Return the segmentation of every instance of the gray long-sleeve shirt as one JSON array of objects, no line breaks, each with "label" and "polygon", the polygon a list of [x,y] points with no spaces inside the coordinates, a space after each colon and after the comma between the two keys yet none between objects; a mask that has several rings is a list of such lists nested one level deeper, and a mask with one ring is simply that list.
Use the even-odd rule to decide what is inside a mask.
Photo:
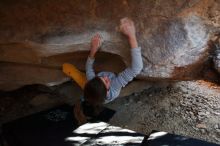
[{"label": "gray long-sleeve shirt", "polygon": [[[143,67],[143,63],[141,53],[141,48],[140,47],[136,48],[131,49],[131,57],[132,59],[131,66],[127,67],[124,71],[120,72],[117,76],[113,73],[111,72],[101,72],[96,75],[101,77],[105,76],[109,77],[110,81],[110,87],[107,93],[106,100],[105,98],[105,103],[108,103],[112,101],[118,97],[120,93],[122,87],[125,87],[126,84],[128,84],[128,82],[132,81],[134,77],[136,77],[141,71]],[[96,76],[94,71],[93,66],[95,59],[93,58],[88,57],[87,59],[86,66],[86,74],[87,80],[91,80],[92,79]]]}]

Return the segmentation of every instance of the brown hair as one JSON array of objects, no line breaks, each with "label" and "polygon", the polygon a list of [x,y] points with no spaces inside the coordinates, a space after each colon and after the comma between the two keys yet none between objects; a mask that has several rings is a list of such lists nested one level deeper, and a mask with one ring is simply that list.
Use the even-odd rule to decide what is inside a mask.
[{"label": "brown hair", "polygon": [[97,106],[95,105],[99,105],[103,103],[105,99],[107,94],[107,90],[104,83],[103,82],[100,77],[97,77],[93,78],[94,79],[88,81],[85,86],[84,91],[84,97],[85,101],[86,101],[92,105]]},{"label": "brown hair", "polygon": [[91,105],[88,103],[84,101],[82,102],[79,100],[75,103],[74,108],[74,116],[79,126],[80,125],[84,124],[93,118],[97,117],[103,110],[104,108],[100,105],[95,106]]}]

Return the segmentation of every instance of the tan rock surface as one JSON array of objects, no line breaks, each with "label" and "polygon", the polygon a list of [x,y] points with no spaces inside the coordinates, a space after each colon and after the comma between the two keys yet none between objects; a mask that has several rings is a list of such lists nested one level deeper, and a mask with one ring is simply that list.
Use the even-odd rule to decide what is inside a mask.
[{"label": "tan rock surface", "polygon": [[[105,42],[101,49],[102,54],[100,56],[97,63],[97,70],[108,70],[118,72],[130,63],[129,47],[126,38],[119,33],[117,27],[120,19],[126,16],[131,17],[135,22],[137,29],[137,34],[139,43],[142,48],[144,68],[138,78],[146,80],[187,80],[198,79],[204,77],[201,73],[204,67],[204,63],[209,59],[211,48],[208,47],[208,42],[214,35],[220,31],[220,1],[210,0],[201,0],[183,1],[169,0],[165,1],[159,0],[155,1],[147,0],[133,1],[135,0],[118,0],[108,1],[86,0],[82,1],[76,0],[72,1],[64,0],[58,0],[54,1],[46,0],[32,1],[22,0],[18,1],[12,0],[2,0],[0,3],[0,62],[11,63],[6,66],[1,66],[5,76],[0,76],[1,88],[7,85],[9,87],[12,85],[19,87],[19,85],[40,83],[47,84],[51,82],[58,83],[62,82],[66,78],[59,69],[64,62],[71,62],[75,64],[83,71],[86,57],[86,53],[89,49],[91,37],[97,32],[103,35]],[[39,75],[38,71],[31,71],[33,74],[25,74],[21,73],[16,75],[17,68],[13,69],[15,66],[24,64],[32,67],[23,69],[19,67],[24,72],[29,72],[29,70],[37,70],[43,66],[45,69],[44,74]],[[16,85],[14,85],[13,79],[16,81]],[[112,64],[109,60],[113,60]],[[40,76],[37,78],[32,76]]]}]

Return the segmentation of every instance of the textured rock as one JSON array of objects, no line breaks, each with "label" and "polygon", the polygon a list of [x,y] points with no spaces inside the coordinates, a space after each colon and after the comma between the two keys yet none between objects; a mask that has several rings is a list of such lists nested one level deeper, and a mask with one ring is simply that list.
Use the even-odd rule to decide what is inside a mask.
[{"label": "textured rock", "polygon": [[216,70],[220,73],[220,39],[217,43],[216,41],[215,48],[216,46],[215,55],[213,58],[214,65]]},{"label": "textured rock", "polygon": [[30,105],[37,107],[48,104],[52,104],[56,102],[54,100],[49,98],[48,95],[45,95],[41,94],[43,95],[38,95],[35,97],[30,101]]},{"label": "textured rock", "polygon": [[42,84],[46,85],[51,86],[62,83],[69,80],[60,70],[60,69],[49,68],[41,67],[37,66],[16,64],[6,63],[0,63],[0,74],[1,78],[0,83],[0,89],[7,90],[12,90],[25,85],[30,85],[34,83]]},{"label": "textured rock", "polygon": [[[5,87],[16,86],[27,84],[41,83],[46,84],[50,82],[58,83],[62,82],[65,78],[60,69],[62,63],[66,62],[70,62],[74,64],[82,70],[84,70],[85,60],[89,49],[91,37],[97,32],[102,34],[105,41],[97,58],[96,70],[108,70],[118,72],[130,64],[130,58],[129,47],[126,38],[117,31],[119,20],[123,17],[127,16],[132,18],[135,22],[137,29],[137,34],[139,43],[142,48],[144,65],[144,69],[138,77],[139,79],[150,80],[185,80],[198,79],[202,77],[201,72],[204,67],[204,63],[208,60],[210,49],[208,46],[208,42],[219,29],[220,23],[220,1],[210,0],[199,0],[183,1],[169,0],[165,1],[159,0],[155,1],[149,0],[133,1],[135,0],[115,0],[111,1],[89,0],[80,1],[56,0],[57,1],[43,0],[34,1],[32,0],[22,0],[18,1],[12,0],[2,0],[0,3],[0,62],[8,62],[7,66],[1,66],[0,78],[1,88]],[[28,74],[29,68],[22,68],[19,74],[15,73],[17,69],[12,69],[17,65],[21,66],[26,65],[30,66],[31,70],[35,70]],[[38,69],[43,68],[48,71],[39,76]],[[51,78],[52,73],[57,78]],[[11,78],[16,81],[15,85]]]}]

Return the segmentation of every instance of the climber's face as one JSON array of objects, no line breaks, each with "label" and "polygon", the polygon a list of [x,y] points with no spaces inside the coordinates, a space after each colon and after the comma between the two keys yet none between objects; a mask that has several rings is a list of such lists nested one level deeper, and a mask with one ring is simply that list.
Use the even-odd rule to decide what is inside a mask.
[{"label": "climber's face", "polygon": [[110,79],[106,76],[102,77],[100,77],[104,84],[107,90],[109,90],[110,86]]}]

